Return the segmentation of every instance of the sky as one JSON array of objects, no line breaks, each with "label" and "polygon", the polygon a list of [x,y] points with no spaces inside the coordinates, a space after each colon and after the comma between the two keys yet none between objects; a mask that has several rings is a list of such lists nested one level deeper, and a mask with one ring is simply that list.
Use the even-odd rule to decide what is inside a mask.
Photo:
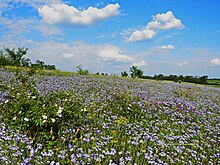
[{"label": "sky", "polygon": [[41,60],[48,64],[54,64],[58,70],[73,71],[77,71],[76,66],[81,65],[84,69],[88,69],[92,73],[97,73],[119,74],[123,71],[129,72],[130,66],[136,66],[144,71],[144,75],[152,75],[158,74],[171,75],[169,74],[200,76],[207,75],[211,78],[220,78],[220,0],[139,0],[137,1],[127,0],[31,0],[0,0],[0,50],[4,46],[11,48],[26,47],[28,50],[26,57],[31,59],[31,61]]}]

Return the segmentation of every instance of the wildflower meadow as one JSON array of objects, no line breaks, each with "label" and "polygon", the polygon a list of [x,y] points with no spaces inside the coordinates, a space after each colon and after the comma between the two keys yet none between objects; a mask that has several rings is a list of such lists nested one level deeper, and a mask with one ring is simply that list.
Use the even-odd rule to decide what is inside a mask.
[{"label": "wildflower meadow", "polygon": [[85,164],[104,165],[120,165],[171,164],[206,164],[215,165],[220,164],[220,88],[216,88],[191,84],[182,84],[171,82],[164,82],[126,78],[122,78],[117,76],[87,75],[86,76],[74,74],[70,75],[50,74],[29,74],[29,72],[22,72],[18,73],[5,70],[0,70],[0,164],[17,164],[21,165],[30,164],[38,164],[63,165],[72,164],[81,165]]}]

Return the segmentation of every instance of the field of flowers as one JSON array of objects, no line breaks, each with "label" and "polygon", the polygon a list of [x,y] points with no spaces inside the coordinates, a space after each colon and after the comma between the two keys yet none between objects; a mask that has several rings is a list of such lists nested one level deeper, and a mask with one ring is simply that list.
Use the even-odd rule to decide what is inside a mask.
[{"label": "field of flowers", "polygon": [[111,76],[81,76],[77,75],[69,76],[16,75],[14,72],[0,71],[0,164],[94,164],[98,165],[117,164],[123,165],[132,164],[144,165],[145,164],[211,164],[215,165],[220,164],[220,88],[214,88],[194,85],[125,79]]}]

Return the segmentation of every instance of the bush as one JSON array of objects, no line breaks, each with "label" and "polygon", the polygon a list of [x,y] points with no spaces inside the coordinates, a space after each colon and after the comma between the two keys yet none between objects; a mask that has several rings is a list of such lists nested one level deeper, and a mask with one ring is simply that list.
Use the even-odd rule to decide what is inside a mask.
[{"label": "bush", "polygon": [[89,73],[89,71],[85,69],[82,69],[82,66],[80,65],[76,67],[78,69],[77,73],[81,75],[88,75]]},{"label": "bush", "polygon": [[[67,119],[72,119],[77,120],[77,116],[72,113],[73,105],[80,109],[81,104],[77,103],[77,100],[68,104],[62,103],[62,106],[58,104],[59,102],[58,98],[65,100],[67,93],[63,92],[57,93],[52,95],[48,93],[47,96],[41,94],[37,89],[33,80],[33,78],[29,72],[27,73],[18,72],[16,76],[17,82],[17,88],[11,88],[9,87],[5,89],[9,92],[8,99],[5,103],[2,110],[1,108],[2,119],[4,123],[9,125],[15,130],[19,130],[25,133],[30,139],[35,140],[47,141],[54,141],[60,138],[59,135],[62,131],[67,129],[69,127],[69,123],[66,123]],[[81,122],[75,122],[77,126]],[[74,127],[74,124],[71,126]]]}]

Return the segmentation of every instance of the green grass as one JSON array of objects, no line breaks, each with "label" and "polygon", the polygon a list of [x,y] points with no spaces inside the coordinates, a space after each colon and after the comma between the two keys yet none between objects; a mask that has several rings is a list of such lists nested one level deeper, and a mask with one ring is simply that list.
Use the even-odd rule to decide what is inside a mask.
[{"label": "green grass", "polygon": [[215,84],[220,85],[220,79],[210,79],[209,78],[208,83],[213,84]]}]

